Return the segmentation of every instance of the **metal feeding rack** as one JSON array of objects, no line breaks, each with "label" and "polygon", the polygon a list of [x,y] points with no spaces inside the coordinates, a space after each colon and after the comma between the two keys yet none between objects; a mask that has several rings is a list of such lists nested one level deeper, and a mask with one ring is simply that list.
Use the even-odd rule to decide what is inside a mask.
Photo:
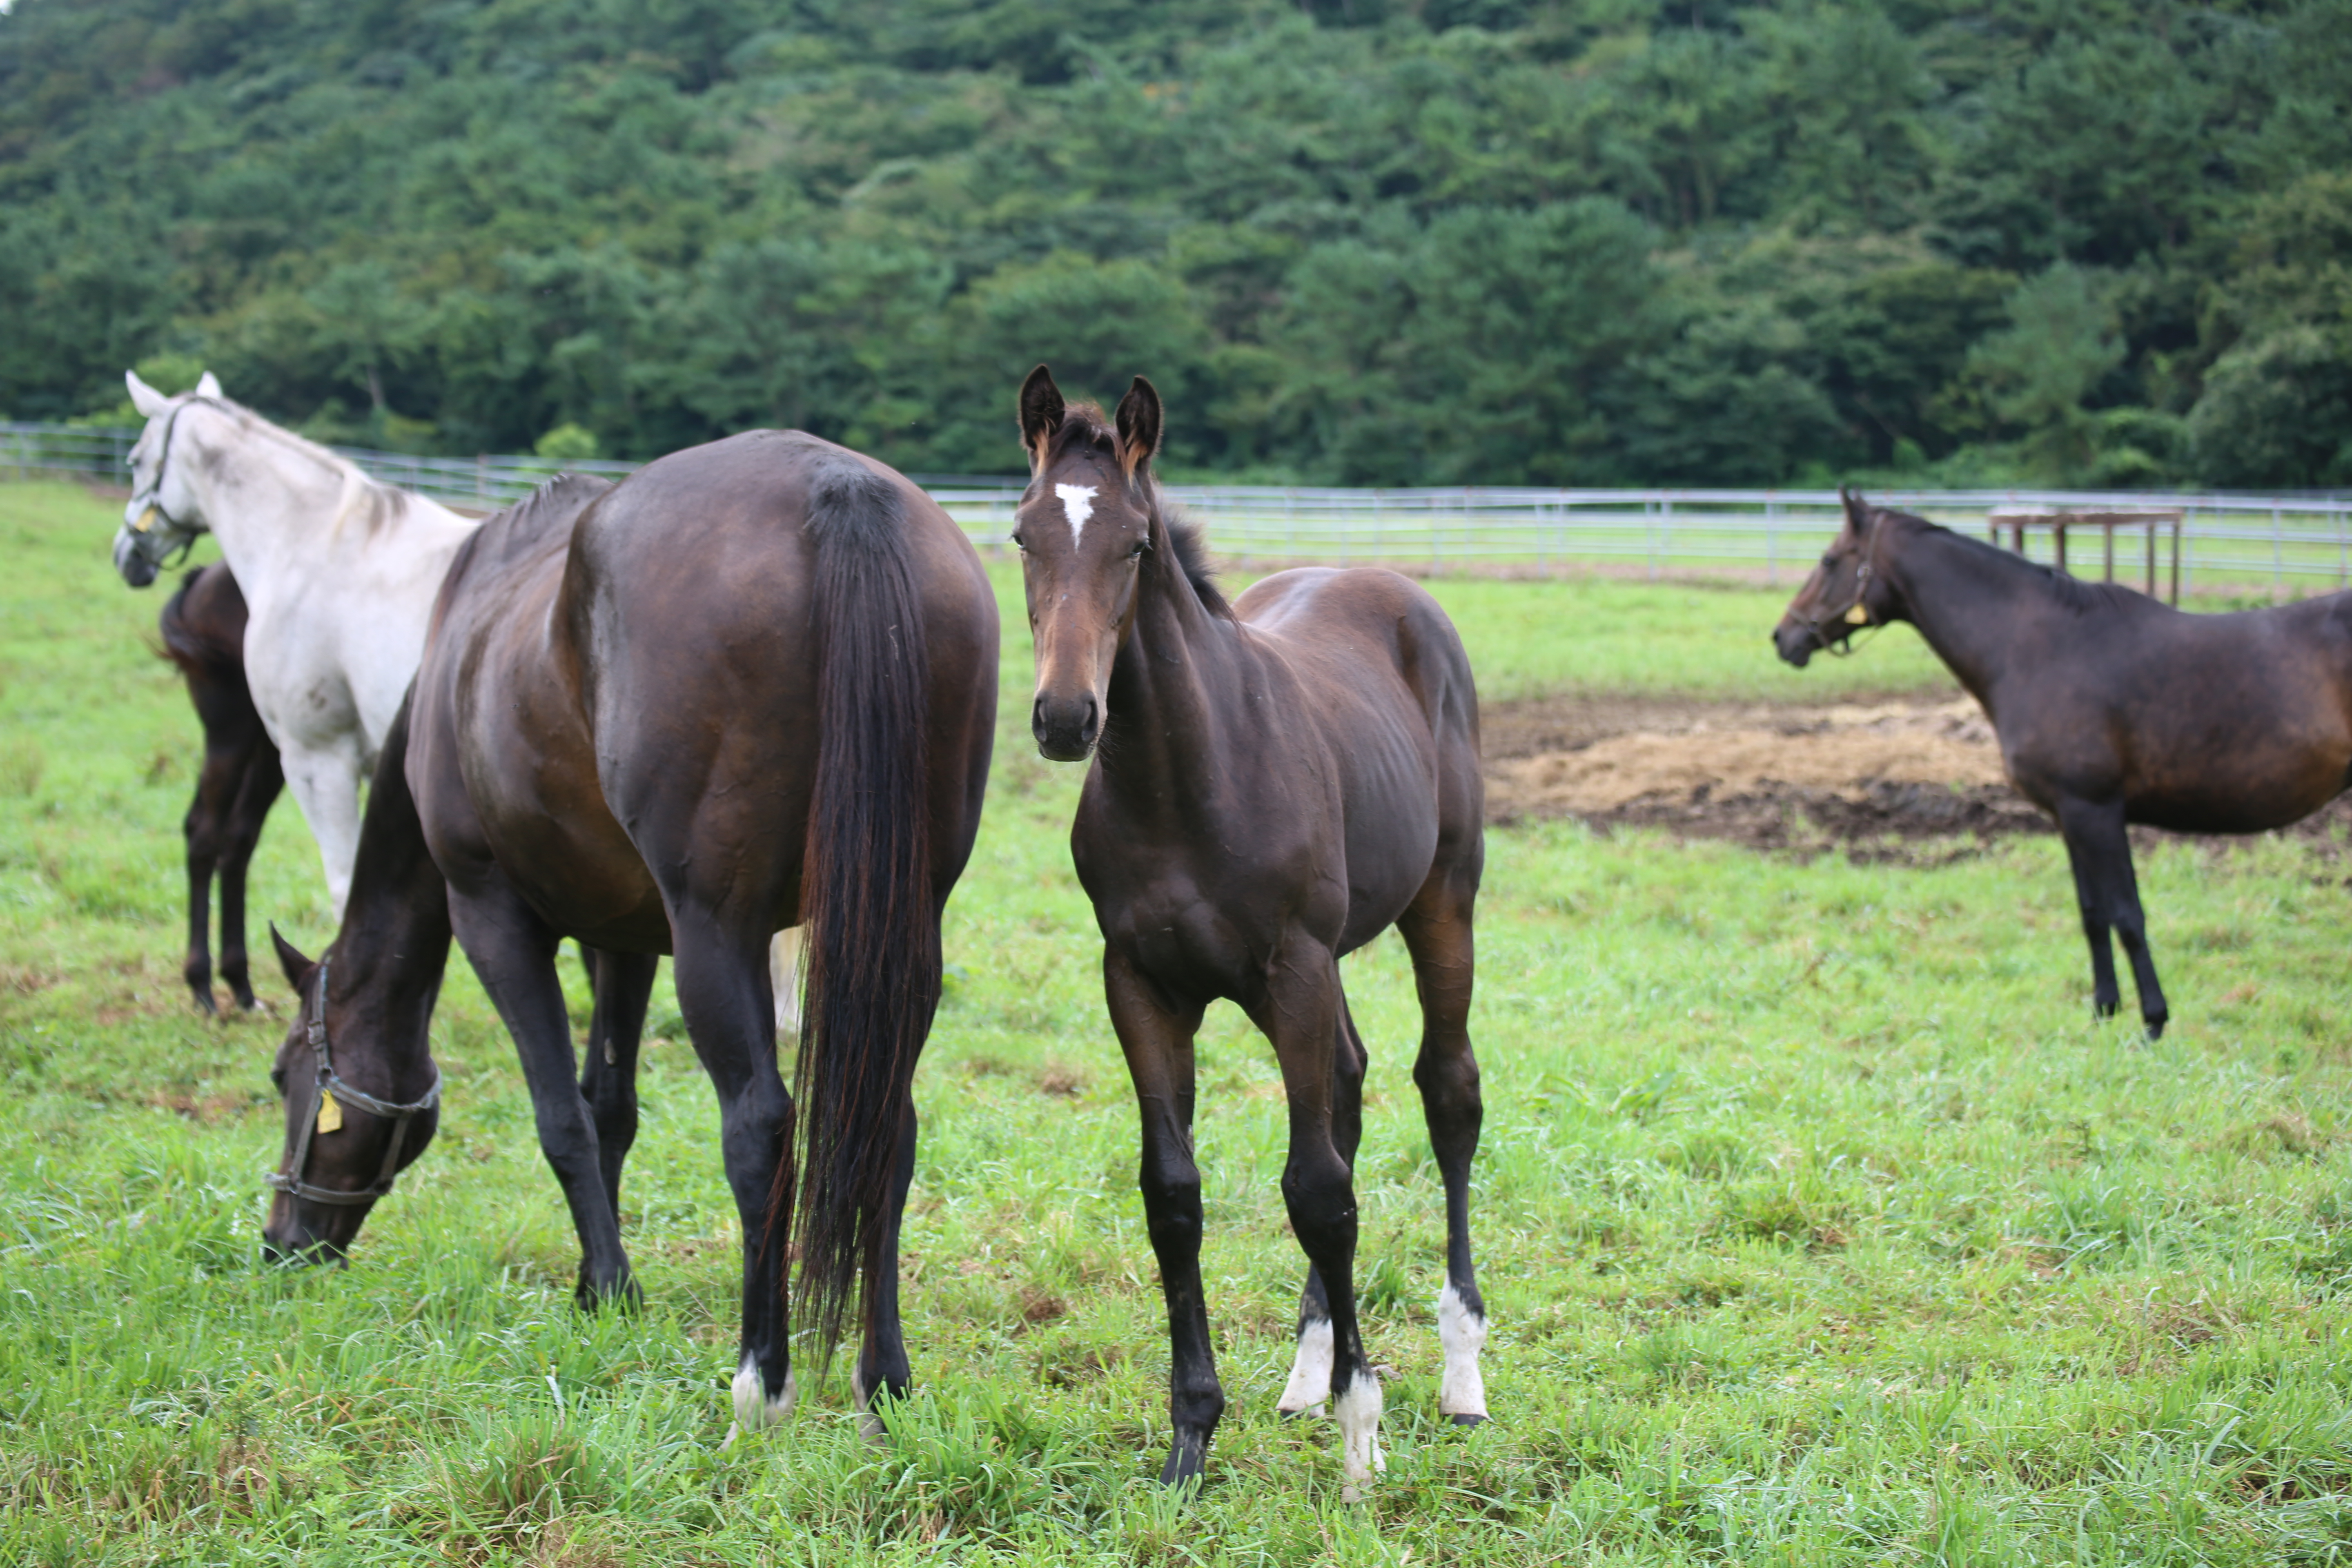
[{"label": "metal feeding rack", "polygon": [[2170,552],[2168,602],[2178,606],[2180,590],[2180,556],[2184,510],[2177,508],[2122,508],[2072,510],[2049,507],[2010,507],[1991,509],[1987,514],[1988,538],[1998,546],[2003,528],[2010,531],[2011,549],[2025,555],[2029,529],[2047,529],[2053,537],[2053,565],[2061,572],[2067,572],[2067,536],[2070,529],[2098,529],[2102,535],[2105,581],[2116,580],[2116,533],[2118,528],[2138,528],[2145,532],[2146,591],[2150,597],[2159,597],[2158,546],[2160,534],[2168,530]]}]

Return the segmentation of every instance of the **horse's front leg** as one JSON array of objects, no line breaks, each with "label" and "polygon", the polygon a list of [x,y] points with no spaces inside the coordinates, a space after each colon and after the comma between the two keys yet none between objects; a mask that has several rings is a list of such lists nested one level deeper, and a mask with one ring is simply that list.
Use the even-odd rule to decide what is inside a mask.
[{"label": "horse's front leg", "polygon": [[767,965],[769,931],[748,920],[731,920],[706,909],[673,902],[674,983],[688,1034],[719,1100],[725,1174],[736,1203],[742,1240],[742,1328],[732,1399],[738,1426],[755,1431],[782,1421],[797,1401],[789,1352],[789,1319],[785,1294],[793,1174],[789,1163],[794,1108],[777,1070],[773,1013]]},{"label": "horse's front leg", "polygon": [[635,1299],[636,1289],[619,1236],[617,1215],[604,1182],[596,1124],[577,1083],[570,1022],[555,964],[557,936],[494,869],[481,889],[449,892],[453,931],[515,1043],[532,1101],[541,1149],[563,1193],[583,1253],[574,1296],[583,1308],[614,1298]]},{"label": "horse's front leg", "polygon": [[1378,1436],[1383,1395],[1361,1346],[1353,1288],[1353,1261],[1360,1226],[1351,1172],[1336,1142],[1338,1109],[1334,1102],[1335,1062],[1342,1003],[1337,963],[1328,947],[1295,930],[1273,956],[1266,992],[1249,1007],[1253,1019],[1273,1042],[1285,1082],[1290,1114],[1289,1153],[1281,1184],[1293,1229],[1325,1290],[1331,1319],[1330,1388],[1333,1412],[1341,1432],[1345,1500],[1355,1500],[1384,1462]]},{"label": "horse's front leg", "polygon": [[2084,930],[2092,951],[2095,1011],[2102,1017],[2114,1016],[2120,1001],[2109,936],[2119,937],[2133,968],[2145,1027],[2150,1040],[2161,1037],[2169,1015],[2147,941],[2144,914],[2137,891],[2122,800],[2095,803],[2062,796],[2058,816],[2074,873]]},{"label": "horse's front leg", "polygon": [[331,898],[333,922],[340,925],[350,889],[360,830],[359,800],[361,772],[356,736],[346,736],[325,746],[290,745],[280,753],[284,773],[317,843]]},{"label": "horse's front leg", "polygon": [[1172,1002],[1115,946],[1104,952],[1107,1004],[1137,1095],[1141,1128],[1139,1181],[1150,1237],[1161,1274],[1171,1349],[1171,1412],[1173,1441],[1160,1479],[1166,1486],[1198,1477],[1226,1402],[1216,1372],[1200,1268],[1202,1223],[1201,1184],[1192,1138],[1195,1075],[1194,1039],[1202,1008]]},{"label": "horse's front leg", "polygon": [[[1280,1415],[1319,1415],[1330,1394],[1333,1350],[1332,1317],[1326,1287],[1310,1263],[1302,1292],[1297,1327],[1293,1368],[1276,1406]],[[1340,1031],[1333,1055],[1334,1145],[1351,1172],[1361,1136],[1361,1087],[1368,1066],[1368,1056],[1342,996],[1340,1006]]]},{"label": "horse's front leg", "polygon": [[200,1009],[208,1016],[216,1013],[209,936],[211,885],[220,858],[220,838],[226,791],[210,749],[183,826],[188,889],[188,942],[183,977]]},{"label": "horse's front leg", "polygon": [[249,867],[270,808],[284,786],[278,752],[261,731],[256,720],[250,743],[240,754],[240,781],[230,814],[218,868],[220,887],[220,974],[240,1007],[250,1011],[257,1005],[250,983],[246,932],[246,898]]}]

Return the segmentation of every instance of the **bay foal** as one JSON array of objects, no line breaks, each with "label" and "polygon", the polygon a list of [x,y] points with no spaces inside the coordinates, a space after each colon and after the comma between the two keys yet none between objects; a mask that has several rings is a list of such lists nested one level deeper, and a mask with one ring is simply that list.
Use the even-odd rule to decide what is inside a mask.
[{"label": "bay foal", "polygon": [[1845,523],[1772,634],[1780,658],[1801,668],[1818,648],[1840,647],[1860,627],[1909,621],[1992,721],[2011,782],[2057,821],[2069,855],[2093,967],[2095,1011],[2111,1016],[2120,1002],[2110,938],[2119,938],[2134,972],[2145,1029],[2160,1037],[2169,1014],[2150,952],[2126,826],[2132,822],[2189,833],[2250,833],[2284,826],[2322,807],[2352,784],[2352,594],[2234,614],[2187,615],[2119,584],[2085,583],[1902,512],[1844,495]]},{"label": "bay foal", "polygon": [[1330,1399],[1351,1494],[1380,1468],[1381,1389],[1360,1343],[1351,1276],[1359,1227],[1352,1182],[1367,1056],[1343,995],[1337,960],[1396,924],[1415,968],[1424,1026],[1415,1072],[1445,1193],[1448,1264],[1437,1314],[1445,1365],[1439,1409],[1465,1426],[1486,1415],[1478,1357],[1486,1327],[1468,1238],[1468,1181],[1483,1114],[1467,1023],[1473,980],[1473,911],[1484,858],[1476,696],[1460,639],[1433,599],[1388,571],[1292,571],[1265,579],[1229,607],[1203,573],[1199,538],[1163,509],[1150,462],[1161,443],[1162,404],[1139,377],[1109,426],[1091,405],[1067,406],[1042,364],[1021,389],[1019,423],[1034,474],[1015,516],[1038,671],[1032,731],[1046,758],[1091,762],[1072,834],[1073,859],[1103,931],[1106,999],[1139,1100],[1140,1184],[1171,1324],[1172,1446],[1160,1479],[1173,1484],[1198,1475],[1225,1401],[1215,1370],[1200,1267],[1203,1208],[1193,1152],[1194,1037],[1208,1002],[1232,998],[1272,1041],[1288,1095],[1291,1142],[1281,1190],[1307,1262],[1294,1369],[1279,1407],[1293,1415]]},{"label": "bay foal", "polygon": [[284,785],[279,753],[267,732],[247,686],[242,654],[248,609],[236,580],[226,565],[215,564],[191,570],[162,610],[160,628],[165,656],[180,669],[205,731],[205,758],[183,827],[189,887],[189,941],[183,975],[202,1011],[215,1012],[209,935],[211,887],[216,873],[220,887],[220,975],[242,1010],[257,1006],[249,978],[245,909],[247,869],[268,812]]}]

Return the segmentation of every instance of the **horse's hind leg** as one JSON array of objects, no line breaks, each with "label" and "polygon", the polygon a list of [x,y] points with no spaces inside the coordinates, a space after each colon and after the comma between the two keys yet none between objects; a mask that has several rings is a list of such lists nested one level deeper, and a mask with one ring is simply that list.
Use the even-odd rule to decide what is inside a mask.
[{"label": "horse's hind leg", "polygon": [[2095,803],[2062,796],[2058,816],[2075,881],[2080,914],[2093,962],[2095,1010],[2103,1017],[2114,1016],[2120,1000],[2109,936],[2119,937],[2133,968],[2145,1027],[2150,1039],[2160,1037],[2168,1019],[2168,1010],[2147,942],[2144,913],[2137,888],[2122,802]]},{"label": "horse's hind leg", "polygon": [[638,1128],[636,1077],[639,1050],[649,997],[659,963],[656,956],[582,947],[590,974],[594,1001],[580,1089],[595,1124],[599,1168],[606,1196],[617,1217],[622,1172]]},{"label": "horse's hind leg", "polygon": [[[1329,1301],[1321,1278],[1310,1263],[1301,1296],[1293,1369],[1276,1407],[1281,1415],[1319,1414],[1330,1393],[1333,1351],[1333,1331]],[[1333,1063],[1333,1143],[1351,1172],[1360,1142],[1362,1086],[1369,1058],[1342,994],[1340,1001],[1339,1027]]]},{"label": "horse's hind leg", "polygon": [[1142,1137],[1139,1178],[1151,1244],[1160,1268],[1170,1332],[1171,1447],[1160,1478],[1163,1485],[1176,1485],[1200,1475],[1225,1401],[1216,1373],[1199,1261],[1203,1226],[1200,1177],[1192,1140],[1195,1077],[1194,1038],[1202,1011],[1172,1006],[1158,987],[1114,946],[1104,952],[1106,999],[1136,1093]]},{"label": "horse's hind leg", "polygon": [[770,932],[756,921],[730,920],[706,909],[673,900],[674,980],[689,1037],[719,1101],[725,1174],[737,1205],[743,1247],[742,1331],[732,1399],[739,1426],[756,1430],[783,1420],[797,1398],[790,1363],[785,1289],[793,1105],[778,1073],[767,963]]},{"label": "horse's hind leg", "polygon": [[877,1399],[902,1400],[910,1387],[911,1371],[905,1348],[898,1297],[898,1253],[903,1211],[916,1162],[919,1123],[910,1100],[905,1113],[888,1201],[887,1217],[876,1257],[866,1266],[864,1284],[864,1336],[859,1359],[853,1373],[853,1390],[862,1409],[866,1434],[878,1439],[884,1432],[872,1409]]},{"label": "horse's hind leg", "polygon": [[1439,1397],[1440,1412],[1460,1426],[1476,1425],[1487,1415],[1479,1358],[1486,1335],[1486,1310],[1475,1278],[1468,1214],[1469,1177],[1484,1120],[1479,1072],[1467,1028],[1475,967],[1473,917],[1475,887],[1433,879],[1398,922],[1414,965],[1424,1030],[1413,1071],[1444,1192],[1447,1227],[1446,1281],[1436,1310],[1444,1365]]}]

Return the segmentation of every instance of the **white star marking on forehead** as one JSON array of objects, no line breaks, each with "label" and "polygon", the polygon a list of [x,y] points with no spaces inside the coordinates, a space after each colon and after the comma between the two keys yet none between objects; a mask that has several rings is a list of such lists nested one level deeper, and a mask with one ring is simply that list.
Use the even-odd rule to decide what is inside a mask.
[{"label": "white star marking on forehead", "polygon": [[1090,517],[1097,490],[1093,486],[1057,483],[1055,487],[1055,494],[1061,501],[1072,530],[1074,548],[1080,542],[1084,526]]}]

